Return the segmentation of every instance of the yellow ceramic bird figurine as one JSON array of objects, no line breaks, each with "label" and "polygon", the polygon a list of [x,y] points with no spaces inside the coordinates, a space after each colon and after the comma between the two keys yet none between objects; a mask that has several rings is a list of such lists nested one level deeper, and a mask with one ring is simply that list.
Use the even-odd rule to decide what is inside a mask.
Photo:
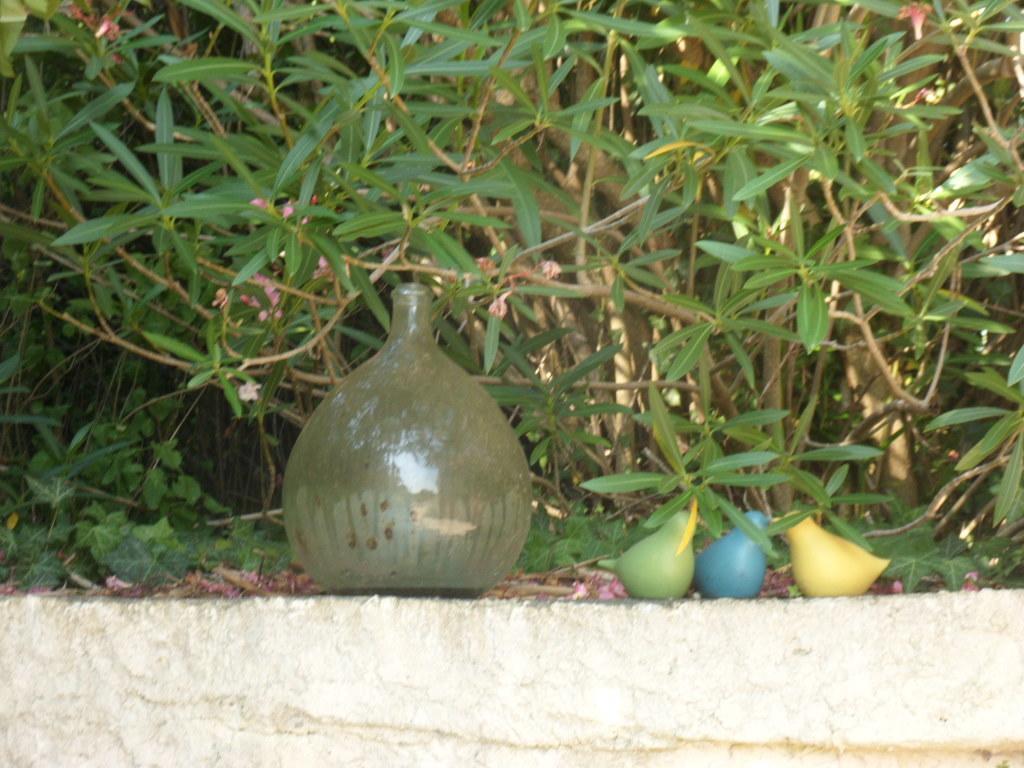
[{"label": "yellow ceramic bird figurine", "polygon": [[786,531],[791,553],[792,572],[797,585],[804,595],[816,597],[862,595],[889,565],[890,560],[879,558],[857,545],[825,530],[809,517]]}]

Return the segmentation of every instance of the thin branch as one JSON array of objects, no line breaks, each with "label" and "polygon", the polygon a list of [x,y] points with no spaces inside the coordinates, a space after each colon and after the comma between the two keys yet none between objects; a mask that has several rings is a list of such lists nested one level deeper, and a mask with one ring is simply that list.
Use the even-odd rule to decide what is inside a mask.
[{"label": "thin branch", "polygon": [[960,61],[965,74],[978,101],[989,128],[990,135],[995,142],[1010,155],[1017,167],[1018,171],[1024,172],[1024,165],[1014,143],[1006,139],[1002,132],[1002,128],[995,117],[987,97],[963,45],[954,44],[954,51]]},{"label": "thin branch", "polygon": [[210,520],[206,520],[206,524],[211,527],[225,527],[230,525],[237,521],[269,520],[283,515],[283,510],[279,508],[277,509],[271,509],[259,512]]},{"label": "thin branch", "polygon": [[1003,198],[992,203],[984,205],[954,209],[948,209],[922,214],[907,213],[899,210],[888,196],[884,193],[879,193],[879,198],[888,212],[899,221],[911,223],[938,222],[945,218],[972,218],[978,216],[985,216],[997,212],[1010,202],[1010,198]]},{"label": "thin branch", "polygon": [[868,351],[893,394],[905,403],[905,407],[910,410],[925,413],[931,410],[929,403],[915,397],[906,390],[892,372],[890,365],[879,347],[869,324],[860,316],[845,311],[833,310],[829,314],[838,319],[845,320],[856,325],[860,331],[862,337],[866,343]]},{"label": "thin branch", "polygon": [[194,368],[191,363],[146,349],[124,339],[116,334],[105,332],[91,326],[64,312],[60,312],[40,301],[38,304],[44,311],[90,335],[123,348],[149,360],[185,371],[190,371]]},{"label": "thin branch", "polygon": [[1008,463],[1009,455],[1002,455],[987,463],[975,467],[962,473],[945,484],[935,496],[924,512],[917,518],[904,525],[891,529],[869,531],[862,534],[867,538],[877,538],[898,535],[914,529],[928,521],[936,518],[939,510],[959,486],[972,479],[986,475]]},{"label": "thin branch", "polygon": [[253,366],[270,364],[287,360],[305,353],[320,343],[333,328],[343,315],[347,305],[342,305],[332,316],[328,322],[315,334],[304,343],[285,352],[260,357],[246,358],[242,361],[239,367],[240,371],[247,370]]},{"label": "thin branch", "polygon": [[[476,148],[482,126],[483,121],[493,94],[495,79],[493,73],[503,68],[523,31],[517,26],[511,35],[496,65],[484,84],[484,91],[479,103],[459,171],[461,177],[468,178],[472,156]],[[532,2],[527,14],[532,16],[533,8]]]}]

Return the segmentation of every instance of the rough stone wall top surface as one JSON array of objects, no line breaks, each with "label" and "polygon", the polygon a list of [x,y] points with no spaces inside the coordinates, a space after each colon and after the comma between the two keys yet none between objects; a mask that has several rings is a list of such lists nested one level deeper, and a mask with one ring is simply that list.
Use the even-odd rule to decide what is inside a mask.
[{"label": "rough stone wall top surface", "polygon": [[898,597],[777,601],[704,601],[612,603],[410,600],[391,598],[279,598],[236,600],[134,600],[0,597],[0,766],[266,765],[671,765],[688,754],[700,764],[758,764],[764,755],[787,755],[807,765],[943,765],[942,754],[983,766],[1009,755],[1009,768],[1024,768],[1024,591],[987,591]]}]

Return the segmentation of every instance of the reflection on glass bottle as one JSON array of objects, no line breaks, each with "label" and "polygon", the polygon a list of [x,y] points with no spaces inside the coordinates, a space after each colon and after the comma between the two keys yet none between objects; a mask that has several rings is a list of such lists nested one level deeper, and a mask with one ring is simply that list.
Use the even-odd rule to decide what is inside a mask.
[{"label": "reflection on glass bottle", "polygon": [[434,344],[430,323],[431,293],[425,286],[404,283],[395,290],[390,334],[381,352],[346,378],[315,410],[296,442],[285,473],[283,494],[286,531],[297,559],[324,589],[344,593],[479,594],[498,582],[514,564],[525,541],[532,507],[529,471],[517,439],[493,399]]}]

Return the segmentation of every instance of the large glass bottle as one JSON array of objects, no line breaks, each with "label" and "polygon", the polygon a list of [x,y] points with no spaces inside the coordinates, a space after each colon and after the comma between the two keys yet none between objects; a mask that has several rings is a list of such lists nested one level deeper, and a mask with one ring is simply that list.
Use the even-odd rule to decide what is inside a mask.
[{"label": "large glass bottle", "polygon": [[315,409],[293,448],[284,474],[283,498],[285,527],[296,558],[323,589],[342,593],[477,595],[494,585],[513,567],[525,541],[531,516],[531,489],[528,467],[516,436],[493,399],[435,345],[431,328],[431,291],[420,284],[402,284],[393,292],[393,314],[388,339],[377,355],[352,373]]}]

